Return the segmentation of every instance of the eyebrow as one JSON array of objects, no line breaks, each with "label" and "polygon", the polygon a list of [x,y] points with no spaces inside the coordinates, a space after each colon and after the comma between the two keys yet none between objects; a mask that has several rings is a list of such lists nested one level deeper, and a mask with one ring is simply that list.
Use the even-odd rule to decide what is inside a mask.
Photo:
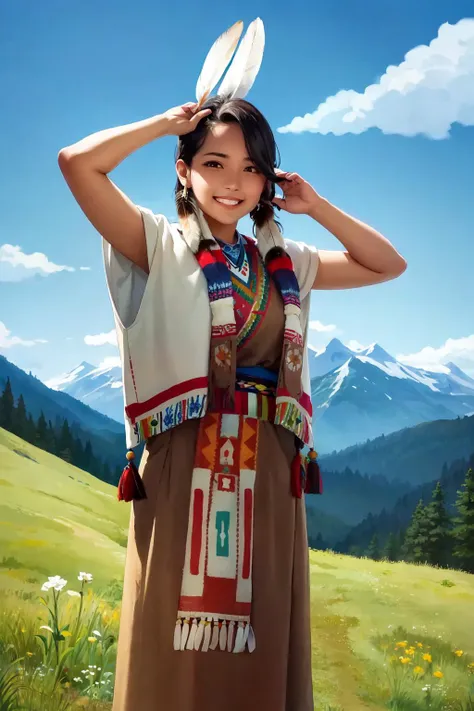
[{"label": "eyebrow", "polygon": [[[209,152],[204,154],[203,155],[203,156],[212,155],[224,158],[229,158],[230,156],[226,154],[218,152]],[[244,160],[253,162],[251,158],[249,156],[245,156]]]}]

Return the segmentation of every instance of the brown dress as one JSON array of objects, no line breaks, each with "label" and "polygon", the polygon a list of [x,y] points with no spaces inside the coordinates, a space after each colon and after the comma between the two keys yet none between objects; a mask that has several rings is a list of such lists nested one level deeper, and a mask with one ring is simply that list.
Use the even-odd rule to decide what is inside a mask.
[{"label": "brown dress", "polygon": [[[189,420],[148,440],[139,468],[149,498],[132,502],[118,645],[113,711],[313,711],[310,611],[309,565],[305,500],[292,497],[290,485],[290,465],[295,451],[293,433],[266,420],[261,423],[256,474],[252,572],[252,602],[251,623],[255,633],[256,650],[233,655],[225,651],[174,651],[173,642],[185,553],[192,474],[199,420]],[[270,282],[268,301],[264,314],[251,336],[238,350],[237,363],[240,367],[259,365],[278,370],[284,327],[283,304],[274,284]]]}]

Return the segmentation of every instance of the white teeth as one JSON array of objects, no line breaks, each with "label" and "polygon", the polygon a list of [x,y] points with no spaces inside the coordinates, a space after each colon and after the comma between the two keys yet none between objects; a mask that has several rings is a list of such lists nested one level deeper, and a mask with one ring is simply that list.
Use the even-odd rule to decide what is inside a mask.
[{"label": "white teeth", "polygon": [[232,205],[236,205],[241,201],[236,200],[232,200],[216,198],[215,197],[216,201],[217,201],[223,204]]}]

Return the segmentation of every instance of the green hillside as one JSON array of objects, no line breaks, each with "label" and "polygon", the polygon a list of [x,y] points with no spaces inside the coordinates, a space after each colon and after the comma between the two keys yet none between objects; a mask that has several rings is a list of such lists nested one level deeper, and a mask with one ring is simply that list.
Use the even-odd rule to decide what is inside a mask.
[{"label": "green hillside", "polygon": [[[312,650],[315,708],[319,711],[359,711],[363,709],[390,709],[398,711],[421,711],[426,708],[472,711],[474,706],[474,576],[463,572],[401,562],[386,562],[319,551],[310,551]],[[471,706],[467,701],[471,690]]]},{"label": "green hillside", "polygon": [[[120,613],[119,597],[106,601],[102,595],[113,580],[118,581],[118,591],[123,577],[130,506],[117,501],[115,488],[0,429],[0,599],[4,610],[0,620],[0,703],[2,699],[1,673],[14,674],[6,666],[18,656],[28,675],[49,665],[56,669],[56,651],[52,645],[46,654],[36,634],[42,633],[46,641],[51,633],[40,626],[52,623],[45,606],[38,603],[41,594],[51,600],[52,593],[40,593],[41,584],[50,576],[59,575],[68,580],[68,587],[79,590],[78,571],[85,571],[94,577],[85,594],[81,622],[74,633],[79,606],[78,598],[69,598],[65,590],[60,595],[61,624],[70,626],[58,643],[59,653],[68,653],[66,670],[59,671],[53,691],[47,676],[35,676],[29,711],[57,711],[64,695],[72,711],[87,705],[90,711],[110,711],[115,669],[116,640]],[[392,563],[310,549],[312,654],[315,711],[357,711],[368,709],[399,711],[439,710],[474,711],[474,576],[458,571],[400,562]],[[94,685],[86,680],[85,668],[94,679]],[[10,709],[20,710],[20,701]]]},{"label": "green hillside", "polygon": [[27,443],[0,427],[0,589],[17,587],[35,589],[49,576],[59,574],[70,581],[77,580],[78,571],[83,570],[91,573],[98,585],[105,585],[113,579],[122,579],[125,558],[130,506],[117,501],[116,488],[48,453]]}]

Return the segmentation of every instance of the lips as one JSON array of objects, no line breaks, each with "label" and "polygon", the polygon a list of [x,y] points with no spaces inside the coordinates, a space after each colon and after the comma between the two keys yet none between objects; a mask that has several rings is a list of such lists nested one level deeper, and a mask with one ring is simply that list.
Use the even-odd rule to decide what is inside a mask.
[{"label": "lips", "polygon": [[[214,196],[214,199],[219,202],[219,200],[235,200],[232,198],[225,197],[223,196]],[[244,201],[239,199],[236,205],[227,205],[224,203],[218,203],[225,206],[232,207],[236,206],[242,203]]]}]

